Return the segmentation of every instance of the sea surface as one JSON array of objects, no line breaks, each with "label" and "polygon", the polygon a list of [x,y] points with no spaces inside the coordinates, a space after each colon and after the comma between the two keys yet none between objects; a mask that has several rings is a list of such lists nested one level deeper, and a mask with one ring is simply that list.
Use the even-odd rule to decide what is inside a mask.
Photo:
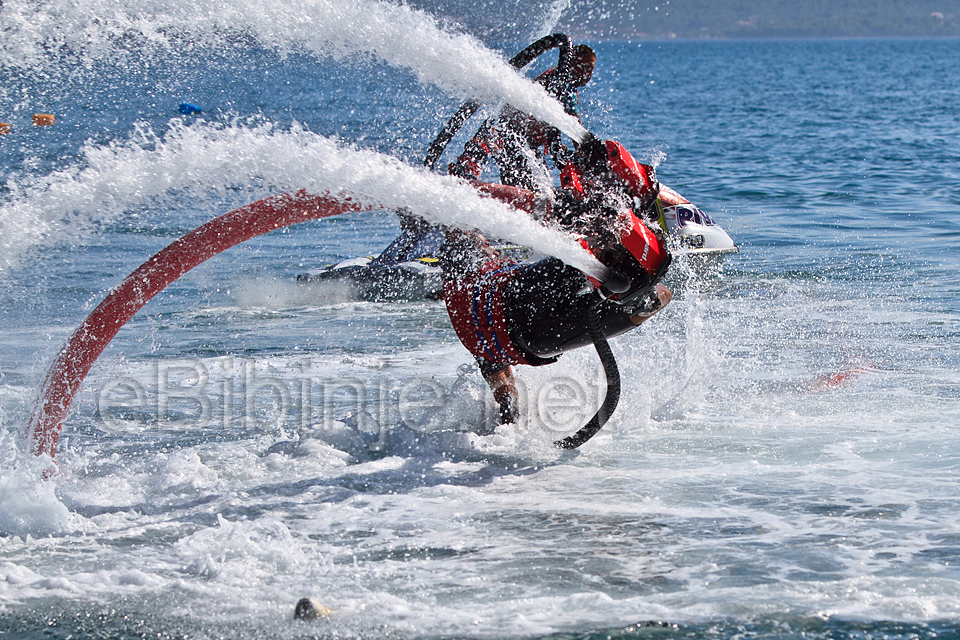
[{"label": "sea surface", "polygon": [[[960,40],[594,42],[598,68],[579,98],[583,125],[658,164],[659,178],[707,211],[741,247],[717,269],[678,260],[669,278],[677,297],[657,318],[612,343],[623,377],[621,406],[602,433],[574,453],[557,451],[550,442],[582,425],[601,400],[603,376],[591,348],[565,355],[553,366],[517,370],[524,399],[521,423],[478,437],[495,415],[483,382],[437,301],[364,302],[346,287],[304,287],[297,273],[382,249],[399,231],[392,210],[357,213],[292,226],[244,243],[209,260],[164,290],[124,326],[91,370],[63,427],[53,479],[40,480],[50,462],[30,457],[22,438],[47,368],[70,334],[115,285],[153,254],[197,226],[249,201],[352,172],[385,182],[390,159],[419,168],[430,140],[465,97],[440,74],[424,77],[416,55],[392,57],[362,43],[349,52],[310,43],[272,23],[269,39],[238,19],[235,28],[143,10],[134,21],[81,21],[67,4],[33,15],[39,5],[5,2],[0,16],[26,15],[38,29],[0,30],[0,120],[13,126],[0,148],[0,638],[677,638],[942,638],[960,634]],[[294,604],[309,596],[336,611],[323,621],[294,621]],[[427,209],[453,191],[439,180],[404,198]],[[484,42],[506,58],[526,42]],[[55,113],[53,127],[32,127],[33,113]],[[438,18],[439,34],[470,28]],[[180,102],[200,104],[202,114],[180,115]],[[551,25],[545,12],[528,37]],[[231,16],[254,6],[234,0]]]}]

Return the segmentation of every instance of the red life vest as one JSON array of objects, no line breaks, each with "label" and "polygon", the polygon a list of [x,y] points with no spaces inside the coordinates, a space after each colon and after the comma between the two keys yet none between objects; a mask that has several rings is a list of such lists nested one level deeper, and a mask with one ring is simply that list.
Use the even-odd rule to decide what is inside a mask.
[{"label": "red life vest", "polygon": [[503,297],[503,289],[509,283],[520,264],[515,261],[499,257],[489,259],[478,268],[462,278],[443,281],[444,300],[451,322],[460,341],[475,357],[499,364],[530,364],[512,343],[507,330]]},{"label": "red life vest", "polygon": [[665,240],[662,236],[652,230],[631,212],[630,217],[630,226],[620,231],[620,241],[624,246],[653,278],[660,266],[667,256],[668,252]]},{"label": "red life vest", "polygon": [[614,174],[626,183],[632,195],[645,203],[656,197],[658,193],[653,167],[640,163],[618,142],[607,140],[605,144],[607,152],[609,165]]},{"label": "red life vest", "polygon": [[[646,225],[634,214],[630,211],[628,224],[620,230],[620,240],[623,245],[651,277],[654,277],[668,254],[668,249],[664,238]],[[580,239],[580,245],[594,254],[587,239]],[[586,276],[594,288],[599,288],[602,283],[590,276]]]},{"label": "red life vest", "polygon": [[[622,145],[615,141],[607,140],[605,144],[608,168],[626,187],[629,194],[646,204],[658,196],[659,186],[656,180],[653,167],[639,163]],[[664,239],[649,228],[631,211],[629,215],[630,219],[620,232],[620,241],[651,276],[655,275],[668,252]],[[569,163],[564,167],[560,177],[563,188],[574,193],[577,197],[584,198],[594,189],[603,189],[605,185],[591,183],[587,176],[573,163]],[[582,245],[589,250],[587,241],[581,241]],[[598,287],[597,282],[591,278],[591,282]]]}]

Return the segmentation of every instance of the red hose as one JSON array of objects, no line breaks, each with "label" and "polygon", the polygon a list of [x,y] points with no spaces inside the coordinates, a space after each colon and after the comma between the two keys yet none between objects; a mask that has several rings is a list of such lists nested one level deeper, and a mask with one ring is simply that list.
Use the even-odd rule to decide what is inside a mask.
[{"label": "red hose", "polygon": [[93,364],[122,326],[153,297],[185,273],[210,258],[240,243],[273,230],[314,219],[375,208],[344,199],[309,194],[302,190],[294,194],[284,194],[263,199],[227,213],[186,234],[149,259],[112,290],[75,331],[59,353],[48,371],[26,433],[29,449],[36,456],[47,454],[53,459],[63,423],[71,407],[74,397]]},{"label": "red hose", "polygon": [[[54,457],[59,436],[76,394],[93,364],[116,334],[131,317],[159,292],[190,270],[210,258],[240,243],[273,230],[314,219],[379,208],[372,205],[363,205],[346,198],[313,195],[301,190],[294,194],[283,194],[266,198],[229,212],[191,231],[154,255],[114,288],[75,331],[49,368],[26,432],[29,449],[34,455]],[[474,183],[475,188],[494,198],[530,212],[536,201],[530,192],[512,187]]]}]

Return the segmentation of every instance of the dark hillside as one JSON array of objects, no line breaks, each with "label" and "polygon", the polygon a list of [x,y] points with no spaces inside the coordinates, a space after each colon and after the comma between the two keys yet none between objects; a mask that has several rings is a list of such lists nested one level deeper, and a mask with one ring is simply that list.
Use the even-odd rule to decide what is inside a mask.
[{"label": "dark hillside", "polygon": [[601,1],[574,3],[566,12],[559,28],[582,37],[605,38],[672,39],[835,37],[960,37],[960,0],[712,0],[663,0],[659,2],[611,2]]}]

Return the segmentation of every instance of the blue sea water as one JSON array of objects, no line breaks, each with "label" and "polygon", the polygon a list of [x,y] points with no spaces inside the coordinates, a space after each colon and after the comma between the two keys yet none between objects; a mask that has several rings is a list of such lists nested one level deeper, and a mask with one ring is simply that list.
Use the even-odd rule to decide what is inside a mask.
[{"label": "blue sea water", "polygon": [[[89,376],[62,434],[57,480],[44,482],[20,441],[47,366],[71,332],[114,285],[155,252],[200,223],[287,185],[273,173],[242,169],[271,147],[290,159],[294,180],[331,167],[309,164],[312,135],[419,164],[429,142],[462,97],[365,56],[337,60],[295,47],[282,51],[235,34],[202,46],[157,51],[114,35],[110,56],[70,48],[0,65],[0,119],[14,126],[0,141],[0,238],[5,254],[0,286],[0,628],[3,637],[740,638],[928,638],[957,636],[960,601],[960,439],[960,121],[960,41],[948,40],[684,42],[599,42],[595,79],[581,92],[580,111],[587,128],[659,163],[659,177],[710,213],[741,246],[716,273],[703,274],[678,260],[675,302],[642,329],[614,341],[625,394],[612,424],[578,453],[558,453],[548,443],[583,422],[603,386],[594,353],[567,353],[555,366],[517,372],[525,394],[523,423],[485,438],[469,432],[493,419],[486,393],[438,302],[360,302],[340,288],[301,288],[294,277],[308,268],[380,250],[399,230],[392,212],[354,214],[290,227],[231,249],[194,270],[154,299],[117,335]],[[337,610],[325,622],[295,622],[292,605],[307,595]],[[30,127],[35,112],[56,113],[54,128]],[[183,117],[176,109],[183,100],[203,106],[203,114]],[[508,56],[523,43],[491,44]]]}]

